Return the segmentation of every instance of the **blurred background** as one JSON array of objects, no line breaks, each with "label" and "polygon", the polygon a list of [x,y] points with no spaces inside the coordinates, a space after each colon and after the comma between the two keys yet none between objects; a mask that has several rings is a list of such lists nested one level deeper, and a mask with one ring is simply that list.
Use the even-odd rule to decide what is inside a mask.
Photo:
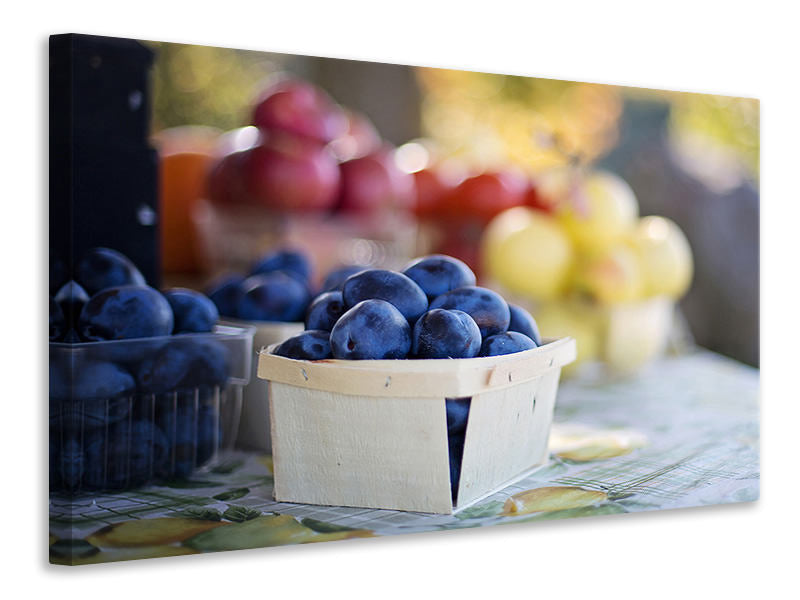
[{"label": "blurred background", "polygon": [[[386,265],[397,269],[415,255],[437,251],[461,258],[477,271],[480,283],[498,288],[532,311],[545,335],[575,335],[585,361],[602,360],[625,373],[658,353],[688,351],[695,343],[752,365],[759,366],[759,106],[757,100],[477,73],[142,41],[153,53],[151,134],[160,156],[162,277],[165,283],[202,287],[221,273],[243,268],[263,252],[281,245],[301,245],[311,252],[321,273],[339,264]],[[297,106],[280,107],[266,116],[254,113],[264,92],[289,77],[310,82],[347,110],[347,126],[323,147],[341,169],[337,190],[323,207],[305,199],[320,196],[325,175],[318,148],[279,133],[258,141],[253,119],[296,118]],[[386,168],[382,192],[367,173],[376,163]],[[247,153],[263,161],[257,174],[238,164]],[[253,186],[273,186],[254,199]]]}]

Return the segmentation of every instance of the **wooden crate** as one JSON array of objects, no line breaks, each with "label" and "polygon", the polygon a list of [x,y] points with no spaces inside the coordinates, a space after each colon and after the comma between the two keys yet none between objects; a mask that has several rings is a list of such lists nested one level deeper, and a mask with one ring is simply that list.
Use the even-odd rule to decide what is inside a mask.
[{"label": "wooden crate", "polygon": [[[528,351],[501,356],[466,359],[346,361],[342,360],[298,361],[270,354],[271,346],[259,354],[258,377],[268,381],[276,501],[325,505],[365,507],[448,514],[461,510],[529,473],[547,461],[547,446],[561,367],[575,359],[575,341],[564,337]],[[451,494],[445,398],[472,397],[465,438],[460,480],[455,506]]]}]

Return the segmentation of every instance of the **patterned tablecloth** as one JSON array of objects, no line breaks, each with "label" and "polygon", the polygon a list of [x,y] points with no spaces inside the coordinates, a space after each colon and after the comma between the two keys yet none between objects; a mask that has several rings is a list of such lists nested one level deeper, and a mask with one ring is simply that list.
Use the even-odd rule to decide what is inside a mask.
[{"label": "patterned tablecloth", "polygon": [[50,554],[52,563],[81,564],[397,534],[756,500],[759,494],[759,371],[708,352],[699,352],[685,357],[664,359],[632,379],[614,382],[565,381],[560,387],[550,445],[551,460],[547,466],[456,515],[447,516],[379,510],[278,503],[272,500],[271,456],[237,452],[225,455],[215,466],[186,481],[120,493],[71,499],[50,496]]}]

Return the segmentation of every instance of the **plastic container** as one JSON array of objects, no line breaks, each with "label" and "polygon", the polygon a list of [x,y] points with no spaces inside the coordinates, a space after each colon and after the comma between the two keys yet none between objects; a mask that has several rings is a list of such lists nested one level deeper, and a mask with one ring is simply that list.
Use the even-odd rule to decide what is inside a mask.
[{"label": "plastic container", "polygon": [[219,449],[233,447],[238,429],[243,387],[251,376],[253,329],[219,323],[212,333],[182,335],[77,344],[50,343],[49,435],[50,490],[72,495],[86,491],[127,489],[155,482],[188,477],[195,469],[212,461]]},{"label": "plastic container", "polygon": [[253,352],[256,358],[252,362],[252,372],[250,382],[243,388],[243,398],[242,409],[237,438],[237,446],[247,450],[252,450],[271,453],[271,441],[268,400],[268,383],[264,380],[258,378],[256,372],[258,365],[257,357],[261,349],[282,342],[288,338],[303,331],[305,327],[303,322],[276,322],[236,321],[230,320],[234,323],[254,327]]},{"label": "plastic container", "polygon": [[[295,360],[270,354],[272,347],[260,352],[258,377],[268,380],[276,501],[450,514],[459,511],[517,480],[544,464],[561,368],[575,359],[575,340],[563,337],[527,351],[507,355],[467,359],[412,360],[318,361]],[[447,400],[471,398],[460,462],[451,467],[452,448],[448,435]],[[451,482],[451,468],[461,472],[454,488]]]}]

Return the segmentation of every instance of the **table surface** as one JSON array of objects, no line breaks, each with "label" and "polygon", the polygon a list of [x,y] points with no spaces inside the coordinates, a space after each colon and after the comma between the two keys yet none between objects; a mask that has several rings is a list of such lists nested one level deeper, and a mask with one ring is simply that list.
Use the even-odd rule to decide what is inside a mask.
[{"label": "table surface", "polygon": [[455,515],[435,515],[384,510],[279,503],[272,500],[272,461],[269,455],[238,452],[226,454],[212,467],[196,474],[191,480],[129,491],[69,499],[56,496],[50,498],[50,561],[65,564],[82,564],[451,529],[757,500],[759,492],[759,371],[715,354],[701,350],[693,354],[660,360],[633,378],[616,381],[567,380],[560,385],[550,443],[551,461],[543,468]]}]

